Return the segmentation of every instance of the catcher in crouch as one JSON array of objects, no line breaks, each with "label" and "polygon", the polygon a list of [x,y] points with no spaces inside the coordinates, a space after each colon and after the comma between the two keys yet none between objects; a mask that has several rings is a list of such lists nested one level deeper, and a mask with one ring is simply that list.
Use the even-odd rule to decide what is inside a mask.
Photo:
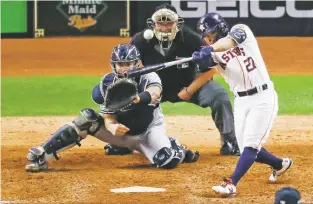
[{"label": "catcher in crouch", "polygon": [[[95,102],[100,105],[101,110],[99,114],[91,109],[82,109],[80,115],[70,123],[63,126],[50,137],[43,145],[31,148],[27,156],[29,162],[26,166],[26,170],[30,172],[44,170],[48,168],[47,161],[51,158],[59,159],[57,153],[75,146],[76,144],[80,146],[80,141],[86,138],[87,135],[91,135],[104,142],[124,147],[141,152],[157,167],[168,169],[176,168],[180,163],[187,163],[196,162],[199,157],[199,152],[194,152],[179,144],[177,140],[167,136],[164,124],[164,117],[159,104],[162,88],[161,81],[157,74],[150,73],[137,78],[127,79],[123,77],[124,73],[132,69],[138,68],[141,63],[139,58],[140,54],[135,46],[128,44],[121,44],[113,48],[111,56],[111,65],[113,72],[105,75],[102,79],[99,84],[95,86],[92,92],[92,97]],[[121,107],[117,107],[120,102],[127,100],[125,95],[132,99],[130,104],[125,104]],[[128,93],[133,90],[136,90],[131,94]],[[111,101],[117,101],[115,104]]]}]

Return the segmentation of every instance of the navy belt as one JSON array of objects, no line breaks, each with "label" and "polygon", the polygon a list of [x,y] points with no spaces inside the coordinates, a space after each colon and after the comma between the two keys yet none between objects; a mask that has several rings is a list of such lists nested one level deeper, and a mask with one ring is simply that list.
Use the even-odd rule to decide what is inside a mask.
[{"label": "navy belt", "polygon": [[[237,93],[239,97],[250,96],[255,94],[259,92],[258,91],[257,87],[250,89],[246,91],[238,92]],[[261,86],[262,90],[266,90],[268,89],[268,85],[266,84],[264,84]]]}]

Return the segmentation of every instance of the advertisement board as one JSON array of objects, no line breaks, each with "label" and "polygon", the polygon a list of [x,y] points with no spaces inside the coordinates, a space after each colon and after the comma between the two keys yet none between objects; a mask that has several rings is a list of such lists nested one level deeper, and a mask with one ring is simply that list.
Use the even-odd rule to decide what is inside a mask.
[{"label": "advertisement board", "polygon": [[63,0],[59,1],[37,1],[37,9],[36,37],[51,36],[113,36],[128,35],[127,8],[128,6],[127,1],[113,1],[91,0]]},{"label": "advertisement board", "polygon": [[[231,26],[238,23],[244,23],[251,27],[256,36],[313,36],[313,1],[283,0],[285,1],[267,1],[253,0],[249,1],[223,0],[206,0],[208,1],[194,0],[171,0],[169,1],[153,2],[141,1],[132,3],[131,16],[132,34],[146,28],[146,19],[152,15],[156,6],[165,3],[172,4],[176,8],[179,15],[185,19],[185,24],[194,29],[195,29],[198,19],[207,12],[216,12],[223,16],[230,25]],[[137,25],[134,28],[133,25]]]}]

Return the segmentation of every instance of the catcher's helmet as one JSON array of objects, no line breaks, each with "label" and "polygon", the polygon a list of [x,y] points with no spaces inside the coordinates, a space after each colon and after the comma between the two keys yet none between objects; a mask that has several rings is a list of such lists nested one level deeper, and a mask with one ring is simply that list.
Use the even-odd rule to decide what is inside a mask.
[{"label": "catcher's helmet", "polygon": [[134,62],[134,66],[130,69],[137,67],[139,65],[140,61],[140,54],[138,50],[134,45],[128,44],[120,44],[113,48],[111,55],[111,65],[113,72],[119,76],[123,76],[122,74],[117,72],[116,68],[116,64],[119,63],[123,63]]},{"label": "catcher's helmet", "polygon": [[216,13],[207,13],[198,20],[197,27],[198,32],[200,33],[202,37],[205,37],[208,33],[213,32],[217,32],[216,41],[221,38],[226,36],[227,35],[229,31],[229,27],[227,23],[223,18],[222,16]]}]

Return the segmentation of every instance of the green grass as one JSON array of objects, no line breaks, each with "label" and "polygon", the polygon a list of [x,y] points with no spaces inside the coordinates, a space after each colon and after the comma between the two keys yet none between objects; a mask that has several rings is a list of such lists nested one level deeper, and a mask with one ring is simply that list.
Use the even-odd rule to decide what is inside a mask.
[{"label": "green grass", "polygon": [[100,81],[100,77],[63,76],[61,77],[2,77],[2,106],[1,108],[3,116],[23,116],[27,115],[31,116],[40,115],[62,115],[77,114],[81,108],[87,107],[98,108],[98,106],[91,100],[91,92],[94,85]]},{"label": "green grass", "polygon": [[[90,77],[78,76],[64,76],[60,77],[2,77],[2,93],[1,105],[2,116],[24,116],[47,115],[74,115],[78,114],[80,109],[87,107],[98,109],[98,105],[93,102],[91,98],[91,91],[94,85],[98,83],[101,77],[94,76]],[[313,114],[313,76],[273,76],[272,79],[274,81],[276,90],[279,96],[279,114]],[[209,109],[200,108],[192,104],[184,103],[179,103],[173,104],[165,102],[162,106],[164,113],[168,115],[206,115],[210,113]],[[228,87],[220,76],[214,79],[219,82],[228,90]],[[231,100],[233,100],[232,94],[230,93]]]}]

